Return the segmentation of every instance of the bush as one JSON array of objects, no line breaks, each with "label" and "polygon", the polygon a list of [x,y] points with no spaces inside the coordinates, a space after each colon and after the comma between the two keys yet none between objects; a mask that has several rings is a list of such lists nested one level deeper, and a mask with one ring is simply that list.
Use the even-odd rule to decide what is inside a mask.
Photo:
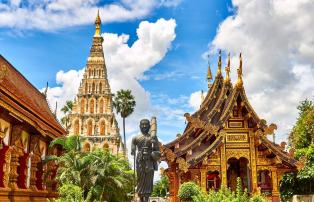
[{"label": "bush", "polygon": [[198,185],[197,185],[193,182],[187,182],[185,183],[184,183],[180,186],[178,196],[180,200],[191,201],[192,201],[193,197],[193,196],[197,196],[201,194],[201,191]]}]

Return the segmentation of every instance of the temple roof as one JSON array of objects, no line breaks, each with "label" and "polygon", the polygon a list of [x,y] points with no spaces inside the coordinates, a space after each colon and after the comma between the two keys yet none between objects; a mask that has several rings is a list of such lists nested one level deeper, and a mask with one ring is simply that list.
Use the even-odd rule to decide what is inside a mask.
[{"label": "temple roof", "polygon": [[[202,161],[207,156],[212,155],[223,142],[223,137],[220,132],[224,129],[230,118],[233,118],[233,111],[237,109],[241,109],[245,119],[250,120],[251,128],[255,131],[260,130],[265,133],[268,129],[265,120],[259,118],[259,117],[250,104],[247,98],[243,84],[242,77],[242,57],[240,54],[240,62],[238,70],[237,68],[238,78],[236,84],[233,85],[230,78],[230,57],[229,55],[226,70],[226,77],[224,80],[221,70],[221,55],[219,54],[217,74],[213,83],[208,85],[209,86],[207,94],[200,107],[195,113],[191,115],[187,113],[185,115],[187,123],[184,133],[169,143],[164,145],[164,149],[167,149],[172,152],[176,157],[185,159],[188,164],[193,166]],[[278,150],[274,143],[263,139],[263,144],[291,166],[293,166],[296,161],[282,151]]]},{"label": "temple roof", "polygon": [[16,116],[32,125],[37,129],[44,135],[50,136],[54,138],[66,134],[65,129],[61,126],[56,117],[52,112],[46,99],[46,96],[42,93],[36,88],[12,65],[1,55],[0,56],[0,105],[8,110]]}]

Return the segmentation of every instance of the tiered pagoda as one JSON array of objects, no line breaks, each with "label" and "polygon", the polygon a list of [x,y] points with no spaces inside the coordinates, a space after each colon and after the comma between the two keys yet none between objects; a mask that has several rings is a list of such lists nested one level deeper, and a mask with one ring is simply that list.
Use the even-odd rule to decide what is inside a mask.
[{"label": "tiered pagoda", "polygon": [[93,38],[93,42],[87,62],[84,74],[78,90],[78,93],[74,102],[73,110],[69,116],[70,120],[70,126],[69,135],[78,135],[86,137],[86,141],[83,145],[83,150],[89,150],[95,148],[105,148],[110,150],[114,155],[122,152],[121,140],[118,125],[113,112],[112,105],[112,95],[107,76],[107,72],[102,44],[103,40],[100,29],[101,24],[101,20],[98,13],[95,22],[95,33]]},{"label": "tiered pagoda", "polygon": [[39,92],[31,83],[27,81],[23,75],[8,62],[5,58],[0,55],[0,202],[13,201],[45,201],[58,197],[57,188],[57,183],[55,179],[57,170],[57,165],[52,161],[46,164],[43,161],[47,155],[60,155],[61,148],[48,146],[53,139],[66,135],[65,129],[59,124],[54,113],[52,113],[46,99],[46,93]]},{"label": "tiered pagoda", "polygon": [[278,127],[274,124],[267,125],[266,121],[259,118],[250,104],[247,98],[244,87],[242,77],[242,58],[240,54],[240,63],[237,71],[238,77],[234,86],[230,78],[230,56],[228,56],[228,62],[226,68],[226,75],[224,79],[221,69],[221,52],[219,56],[217,73],[212,84],[210,82],[212,78],[210,67],[208,67],[208,80],[209,80],[207,96],[203,99],[200,107],[198,111],[191,115],[187,113],[185,115],[187,122],[186,127],[182,135],[178,135],[176,139],[169,143],[161,146],[163,154],[163,159],[167,162],[168,167],[165,171],[170,181],[170,194],[171,202],[180,202],[177,197],[179,186],[183,183],[189,181],[193,181],[200,185],[204,191],[212,189],[217,190],[222,186],[228,187],[232,190],[236,189],[237,177],[241,178],[243,188],[247,189],[249,193],[261,192],[267,194],[274,201],[279,201],[279,193],[278,189],[280,180],[285,172],[296,171],[298,162],[293,157],[293,150],[288,153],[284,151],[285,144],[278,145],[268,139],[267,135],[273,135],[274,130]]}]

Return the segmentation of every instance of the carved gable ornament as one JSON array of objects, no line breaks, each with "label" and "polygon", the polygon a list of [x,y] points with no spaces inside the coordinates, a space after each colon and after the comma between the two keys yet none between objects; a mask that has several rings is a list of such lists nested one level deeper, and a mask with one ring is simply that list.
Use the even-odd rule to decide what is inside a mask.
[{"label": "carved gable ornament", "polygon": [[6,65],[5,64],[1,64],[0,67],[0,84],[2,82],[4,78],[7,74],[7,72],[8,70]]}]

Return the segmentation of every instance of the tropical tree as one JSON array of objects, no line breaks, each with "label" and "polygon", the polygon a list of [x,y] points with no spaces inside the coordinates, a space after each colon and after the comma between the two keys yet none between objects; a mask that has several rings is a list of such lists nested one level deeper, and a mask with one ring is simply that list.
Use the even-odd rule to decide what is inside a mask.
[{"label": "tropical tree", "polygon": [[289,144],[291,147],[296,149],[295,158],[305,163],[298,173],[288,173],[284,175],[282,180],[280,184],[280,192],[281,200],[286,201],[294,195],[314,194],[314,128],[314,106],[313,102],[306,99],[300,103],[300,104],[297,108],[299,111],[299,116],[289,136]]},{"label": "tropical tree", "polygon": [[155,183],[153,187],[153,189],[152,196],[157,197],[164,197],[166,196],[168,191],[169,183],[168,177],[164,174],[162,174],[161,177],[161,179],[156,182]]},{"label": "tropical tree", "polygon": [[[45,160],[48,161],[54,160],[58,165],[57,177],[56,178],[59,184],[60,201],[91,202],[99,201],[118,202],[128,201],[128,193],[132,192],[133,183],[132,176],[133,172],[130,167],[128,162],[120,156],[113,155],[107,150],[103,150],[99,149],[88,152],[82,152],[81,146],[84,139],[78,136],[70,136],[68,137],[64,137],[54,140],[51,144],[51,146],[57,145],[61,145],[64,151],[61,156],[50,156]],[[81,193],[79,195],[75,193]]]},{"label": "tropical tree", "polygon": [[126,152],[126,144],[125,125],[125,120],[129,115],[133,113],[136,103],[135,99],[131,92],[131,90],[125,90],[121,89],[121,90],[117,92],[115,96],[114,95],[113,105],[116,110],[117,114],[120,114],[123,120],[123,126],[124,144],[124,155]]},{"label": "tropical tree", "polygon": [[68,131],[70,125],[68,125],[69,121],[69,115],[72,111],[73,107],[73,102],[71,101],[66,101],[66,103],[61,109],[61,110],[64,114],[64,117],[61,118],[61,122],[65,127]]}]

